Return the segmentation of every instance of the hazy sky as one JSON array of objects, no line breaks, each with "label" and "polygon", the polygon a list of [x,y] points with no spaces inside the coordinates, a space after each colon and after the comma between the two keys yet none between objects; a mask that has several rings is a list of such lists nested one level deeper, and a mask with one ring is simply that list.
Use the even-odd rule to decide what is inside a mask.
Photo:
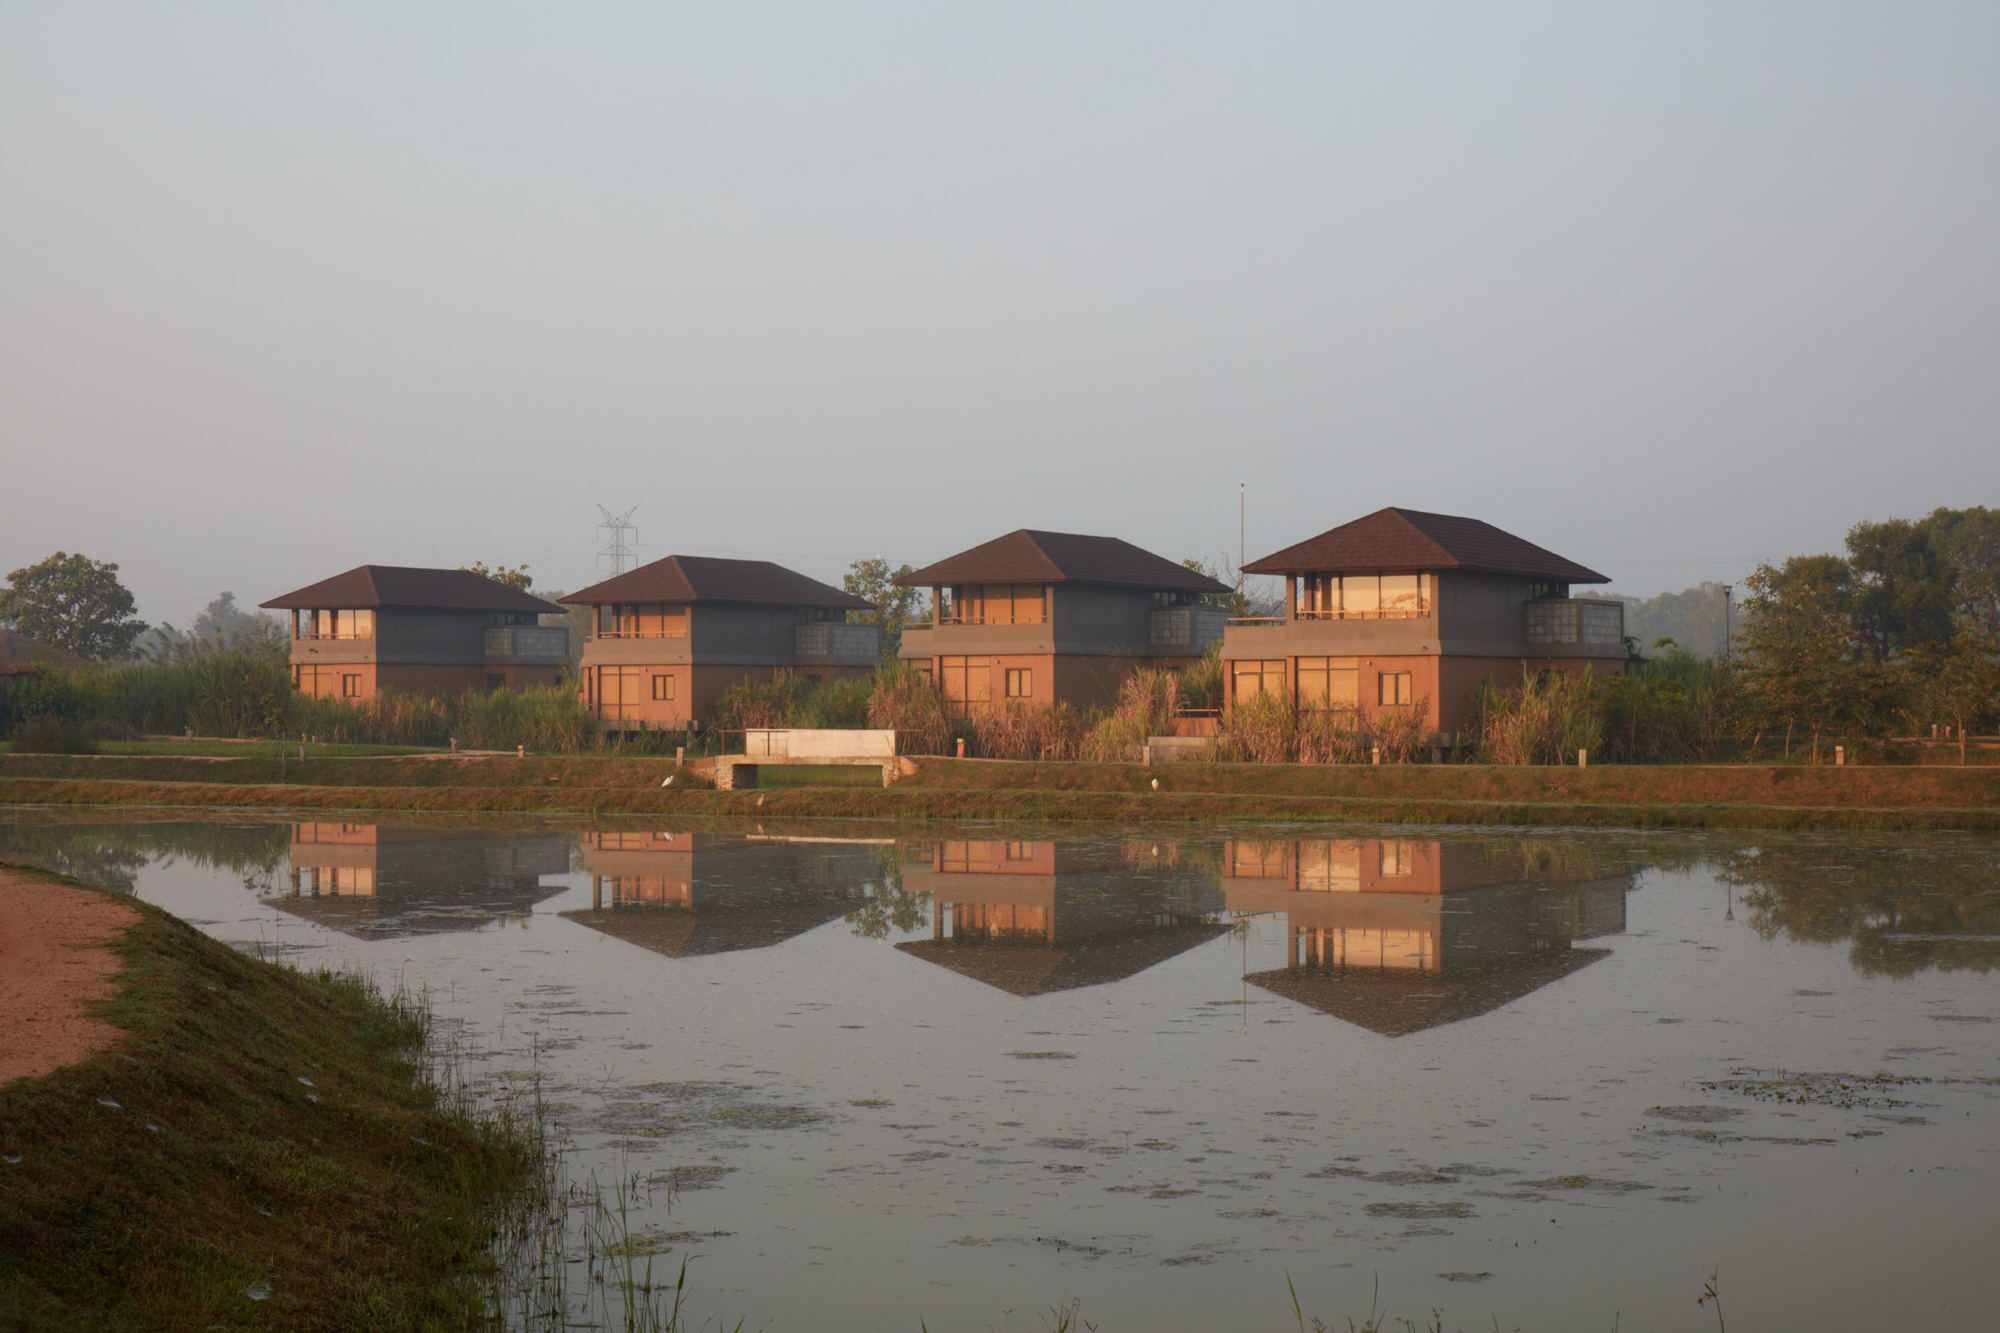
[{"label": "hazy sky", "polygon": [[593,578],[596,505],[637,506],[641,554],[765,555],[831,581],[857,555],[925,562],[1019,525],[1116,534],[1169,555],[1235,556],[1238,481],[1248,481],[1251,557],[1389,503],[1477,515],[1597,567],[1635,593],[1739,576],[1758,559],[1836,547],[1852,521],[2000,498],[2000,3],[1716,4],[843,4],[169,4],[0,3],[0,574],[61,547],[120,562],[146,616],[185,623],[222,587],[250,603],[359,563],[529,562],[539,584],[573,588]]}]

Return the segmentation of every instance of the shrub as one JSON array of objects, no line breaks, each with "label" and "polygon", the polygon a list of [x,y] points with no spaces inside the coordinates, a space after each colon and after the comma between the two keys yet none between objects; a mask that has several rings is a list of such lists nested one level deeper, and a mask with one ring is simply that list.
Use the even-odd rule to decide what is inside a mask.
[{"label": "shrub", "polygon": [[72,720],[44,715],[25,720],[14,727],[9,736],[10,748],[16,753],[55,754],[92,754],[98,748],[86,733],[84,726]]},{"label": "shrub", "polygon": [[859,729],[868,727],[868,705],[873,687],[873,679],[866,677],[835,680],[819,683],[805,698],[799,708],[795,724],[802,727],[826,729]]},{"label": "shrub", "polygon": [[710,719],[714,727],[721,730],[786,727],[793,726],[804,708],[814,685],[811,681],[783,671],[772,681],[744,681],[730,687],[717,698]]}]

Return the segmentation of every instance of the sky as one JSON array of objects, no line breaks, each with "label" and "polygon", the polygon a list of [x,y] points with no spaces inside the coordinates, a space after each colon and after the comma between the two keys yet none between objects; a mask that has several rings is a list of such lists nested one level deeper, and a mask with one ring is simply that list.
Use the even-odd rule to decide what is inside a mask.
[{"label": "sky", "polygon": [[540,588],[574,589],[598,577],[598,505],[636,509],[637,552],[768,557],[830,582],[860,556],[922,564],[1019,526],[1117,535],[1166,555],[1235,560],[1241,483],[1251,559],[1388,504],[1477,516],[1599,569],[1636,595],[1740,577],[1761,560],[1836,549],[1853,522],[2000,499],[2000,4],[1976,3],[1140,4],[239,4],[0,0],[0,574],[63,548],[118,562],[145,618],[187,624],[223,588],[250,604],[358,564],[527,563]]}]

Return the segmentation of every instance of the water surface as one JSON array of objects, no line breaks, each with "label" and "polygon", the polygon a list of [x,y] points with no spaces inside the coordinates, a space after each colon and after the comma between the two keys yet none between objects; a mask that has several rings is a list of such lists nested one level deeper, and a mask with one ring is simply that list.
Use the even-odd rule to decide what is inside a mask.
[{"label": "water surface", "polygon": [[0,825],[0,857],[35,860],[157,903],[222,939],[428,989],[484,1080],[538,1076],[577,1152],[571,1169],[644,1186],[634,1228],[668,1270],[690,1255],[697,1317],[779,1329],[1042,1328],[1069,1302],[1102,1329],[1292,1327],[1288,1275],[1306,1307],[1338,1324],[1380,1303],[1419,1322],[1442,1309],[1446,1328],[1697,1329],[1715,1326],[1695,1296],[1718,1269],[1728,1315],[1746,1327],[1983,1326],[1998,1307],[1987,1257],[2000,1206],[2000,839],[1960,835],[1849,843],[1797,838],[1257,830],[1235,838],[1143,829],[1112,837],[1025,838],[976,827],[897,837],[828,826],[736,833],[617,824],[594,829],[16,815]]}]

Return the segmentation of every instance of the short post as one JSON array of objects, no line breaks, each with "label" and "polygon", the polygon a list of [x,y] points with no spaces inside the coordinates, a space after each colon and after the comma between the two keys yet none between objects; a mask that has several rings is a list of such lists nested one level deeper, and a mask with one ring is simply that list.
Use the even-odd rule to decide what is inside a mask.
[{"label": "short post", "polygon": [[684,767],[685,750],[685,746],[677,746],[675,752],[675,764],[676,768]]},{"label": "short post", "polygon": [[960,737],[956,739],[956,745],[955,754],[957,758],[962,759],[965,757],[965,737]]},{"label": "short post", "polygon": [[1577,763],[1579,768],[1583,768],[1588,766],[1588,751],[1584,748],[1580,748],[1577,752]]},{"label": "short post", "polygon": [[1844,745],[1835,745],[1835,760],[1836,766],[1844,766],[1845,760],[1845,749]]},{"label": "short post", "polygon": [[458,743],[456,737],[452,736],[449,740],[450,753],[455,754],[458,752]]},{"label": "short post", "polygon": [[185,738],[191,741],[193,737],[193,729],[191,725],[185,728]]},{"label": "short post", "polygon": [[1150,740],[1142,745],[1142,767],[1150,767],[1152,759],[1152,752]]},{"label": "short post", "polygon": [[299,747],[298,758],[302,763],[306,758],[306,746],[303,739]]},{"label": "short post", "polygon": [[1371,745],[1371,763],[1375,765],[1380,765],[1382,754],[1381,748],[1379,744]]},{"label": "short post", "polygon": [[525,745],[520,743],[517,747],[517,758],[525,758]]}]

